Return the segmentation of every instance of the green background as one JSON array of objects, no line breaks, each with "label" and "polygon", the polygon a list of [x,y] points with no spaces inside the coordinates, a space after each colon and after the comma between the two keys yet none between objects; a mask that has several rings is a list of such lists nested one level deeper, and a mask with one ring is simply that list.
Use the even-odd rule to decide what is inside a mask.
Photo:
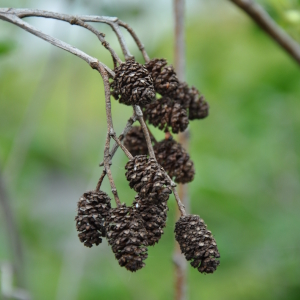
[{"label": "green background", "polygon": [[[210,105],[210,116],[204,120],[190,122],[191,142],[189,152],[195,164],[196,174],[194,181],[189,185],[191,213],[200,215],[215,236],[221,256],[221,265],[213,275],[202,275],[188,265],[188,299],[300,299],[300,198],[300,101],[299,66],[241,12],[228,1],[211,1],[187,1],[186,48],[186,77],[189,84],[197,87],[205,96]],[[27,289],[34,299],[138,299],[174,299],[174,269],[172,259],[174,244],[174,228],[176,209],[174,198],[170,197],[167,227],[159,244],[150,248],[145,268],[132,274],[119,266],[105,240],[100,246],[87,249],[79,242],[75,228],[76,203],[83,192],[94,188],[102,170],[97,165],[102,159],[106,130],[103,84],[100,76],[83,61],[44,42],[14,26],[0,21],[0,165],[24,248],[24,271]],[[76,1],[64,2],[64,6],[51,6],[48,2],[16,1],[15,7],[36,7],[68,13],[104,15],[116,15],[136,29],[151,57],[164,57],[173,63],[172,1],[159,2],[113,1],[104,3]],[[28,19],[30,23],[78,47],[111,66],[111,59],[94,36],[70,25],[48,20]],[[274,1],[261,1],[269,12],[295,39],[300,40],[299,1]],[[118,150],[112,169],[122,203],[132,203],[135,194],[129,187],[125,178],[126,156]],[[4,215],[0,216],[0,262],[14,260],[8,240]],[[131,114],[131,109],[112,100],[114,125],[119,134]],[[116,39],[107,25],[95,25],[107,35],[107,40],[120,52]],[[142,62],[141,55],[127,35],[132,53]],[[102,189],[111,195],[106,178]],[[164,135],[151,127],[158,140]],[[12,5],[7,1],[3,1],[2,7]]]}]

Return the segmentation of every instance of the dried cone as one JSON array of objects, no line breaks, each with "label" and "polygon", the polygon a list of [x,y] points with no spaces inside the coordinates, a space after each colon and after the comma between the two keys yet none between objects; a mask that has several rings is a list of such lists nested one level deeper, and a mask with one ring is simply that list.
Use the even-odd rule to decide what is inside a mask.
[{"label": "dried cone", "polygon": [[187,115],[187,111],[178,103],[174,102],[171,98],[165,97],[157,100],[145,106],[144,114],[145,118],[149,123],[162,130],[168,131],[168,127],[171,127],[173,133],[183,132],[187,128],[189,121]]},{"label": "dried cone", "polygon": [[178,88],[171,96],[174,101],[178,103],[183,107],[189,110],[189,120],[200,119],[202,119],[208,116],[209,110],[209,106],[205,99],[203,95],[199,96],[200,92],[194,87],[190,87],[184,82],[180,82]]},{"label": "dried cone", "polygon": [[189,112],[189,119],[191,120],[198,119],[202,119],[207,117],[209,113],[209,106],[205,99],[203,95],[200,96],[202,97],[197,98],[193,101],[190,103]]},{"label": "dried cone", "polygon": [[148,150],[146,140],[143,133],[141,126],[133,126],[127,134],[124,140],[124,145],[129,151],[133,156],[140,155],[144,155],[148,154]]},{"label": "dried cone", "polygon": [[126,174],[125,174],[131,188],[132,188],[139,193],[140,197],[149,199],[149,201],[167,201],[171,192],[170,182],[163,168],[152,158],[148,159],[146,155],[139,155],[141,156],[136,156],[126,164],[125,169],[127,170]]},{"label": "dried cone", "polygon": [[105,237],[105,228],[103,224],[105,219],[109,213],[111,206],[110,202],[111,200],[107,194],[101,191],[88,191],[82,195],[78,202],[77,206],[78,208],[77,215],[75,218],[76,224],[76,228],[79,233],[78,236],[81,242],[86,246],[90,248],[94,245],[99,245],[102,241],[101,237]]},{"label": "dried cone", "polygon": [[106,232],[106,236],[111,247],[120,266],[125,267],[128,271],[134,272],[144,267],[146,263],[142,262],[148,257],[147,250],[147,233],[143,221],[139,215],[135,212],[133,208],[128,207],[124,204],[119,207],[111,209],[110,213],[105,222]]},{"label": "dried cone", "polygon": [[147,231],[148,246],[152,246],[159,241],[163,233],[163,229],[166,225],[167,214],[168,208],[166,201],[158,201],[152,200],[152,201],[147,198],[142,198],[137,195],[133,204],[134,209],[136,210],[139,215],[143,219],[144,225]]},{"label": "dried cone", "polygon": [[195,171],[194,164],[189,155],[186,151],[181,145],[171,138],[160,141],[154,146],[154,150],[157,161],[164,169],[168,173],[171,178],[174,178],[175,183],[186,183],[190,182],[194,179]]},{"label": "dried cone", "polygon": [[143,106],[151,102],[155,97],[155,93],[152,79],[149,73],[146,68],[137,62],[134,61],[134,59],[130,59],[123,63],[115,69],[115,78],[111,85],[112,91],[112,95],[121,103],[128,105],[138,105]]},{"label": "dried cone", "polygon": [[167,61],[164,59],[159,59],[155,58],[155,59],[150,60],[145,66],[151,75],[153,80],[154,84],[155,91],[162,95],[168,95],[172,93],[177,89],[179,82],[176,74],[172,66],[167,66]]},{"label": "dried cone", "polygon": [[180,246],[180,248],[185,257],[188,261],[192,260],[191,265],[195,268],[197,268],[199,272],[204,273],[213,273],[217,268],[220,263],[220,261],[216,259],[220,257],[216,243],[216,242],[211,233],[204,222],[199,216],[195,215],[188,215],[180,217],[175,226],[175,237]]}]

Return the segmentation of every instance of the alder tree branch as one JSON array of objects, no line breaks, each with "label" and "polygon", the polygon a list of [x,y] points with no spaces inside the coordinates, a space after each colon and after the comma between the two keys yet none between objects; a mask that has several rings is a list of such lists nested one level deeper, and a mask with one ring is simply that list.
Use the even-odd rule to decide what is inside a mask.
[{"label": "alder tree branch", "polygon": [[[185,81],[185,0],[173,0],[174,12],[174,59],[175,57],[174,65],[177,75],[180,81]],[[183,300],[187,299],[187,263],[182,253],[178,242],[175,242],[173,257],[173,260],[175,268],[175,278],[174,287],[175,291],[174,295],[176,300]],[[187,185],[179,184],[178,193],[173,187],[173,192],[178,205],[179,211],[176,212],[176,218],[186,215],[185,204],[188,208],[188,192]],[[189,146],[189,139],[188,128],[186,131],[178,135],[179,142],[187,151]],[[168,138],[168,133],[166,133],[166,138]],[[182,199],[183,203],[181,203],[180,198]]]},{"label": "alder tree branch", "polygon": [[300,65],[300,45],[287,34],[270,16],[263,8],[263,7],[252,0],[229,0],[243,10],[247,14],[251,17],[254,22],[259,26],[278,44]]},{"label": "alder tree branch", "polygon": [[[73,54],[87,62],[93,69],[97,69],[101,66],[104,67],[107,72],[114,78],[114,72],[108,67],[102,63],[97,59],[74,47],[56,38],[50,36],[37,29],[33,26],[26,22],[25,22],[15,15],[8,12],[3,12],[4,9],[0,9],[0,19],[11,23],[46,41],[57,47],[62,49]],[[7,8],[6,11],[10,11]]]}]

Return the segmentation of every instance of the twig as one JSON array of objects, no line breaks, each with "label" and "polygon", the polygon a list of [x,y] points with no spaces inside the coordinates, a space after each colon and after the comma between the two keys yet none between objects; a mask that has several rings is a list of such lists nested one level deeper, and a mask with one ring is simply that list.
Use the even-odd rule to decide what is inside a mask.
[{"label": "twig", "polygon": [[[185,81],[185,38],[184,27],[185,17],[184,19],[185,11],[185,0],[174,0],[174,18],[175,26],[174,47],[175,69],[178,77],[180,81]],[[187,280],[186,267],[187,263],[180,249],[179,244],[175,241],[175,247],[173,257],[175,268],[175,296],[174,294],[176,300],[183,300],[187,299]],[[179,195],[174,187],[172,187],[174,195],[178,205],[179,210],[176,215],[177,219],[178,217],[186,215],[185,206],[188,202],[188,193],[187,189],[184,185],[180,184],[179,187]],[[189,144],[188,135],[185,131],[184,133],[179,134],[179,141],[183,147],[187,149]],[[172,135],[166,133],[166,138],[168,138]],[[179,200],[182,199],[183,203]]]},{"label": "twig", "polygon": [[252,0],[229,0],[233,3],[242,9],[247,14],[251,17],[253,21],[257,23],[260,27],[292,57],[296,60],[299,65],[300,63],[300,45],[289,36],[269,15],[263,8],[263,7],[258,4]]},{"label": "twig", "polygon": [[107,124],[107,134],[104,152],[104,164],[105,170],[108,176],[112,192],[117,206],[118,206],[122,205],[119,199],[117,191],[112,175],[110,168],[109,162],[110,160],[109,150],[110,142],[110,138],[115,134],[114,132],[111,113],[110,91],[110,87],[108,74],[107,73],[103,66],[99,65],[99,71],[102,77],[104,85],[105,93],[106,112]]},{"label": "twig", "polygon": [[138,37],[134,31],[129,25],[125,23],[120,20],[118,20],[118,24],[126,29],[131,35],[136,43],[144,58],[145,62],[149,62],[150,60],[150,59],[145,49],[144,45],[143,45]]},{"label": "twig", "polygon": [[152,159],[153,157],[156,161],[156,159],[152,145],[152,144],[151,140],[150,135],[145,122],[143,118],[143,114],[141,109],[139,106],[135,105],[134,107],[135,111],[136,114],[143,131],[146,141],[148,149],[149,155]]},{"label": "twig", "polygon": [[[121,141],[123,140],[129,131],[132,127],[133,123],[135,122],[137,118],[135,114],[135,112],[132,117],[131,116],[127,123],[122,133],[120,134],[119,139]],[[110,155],[110,159],[112,159],[116,152],[119,146],[118,143],[115,143],[112,148],[109,154]],[[104,164],[103,160],[99,165],[99,166],[103,166]],[[110,163],[111,165],[111,162]]]},{"label": "twig", "polygon": [[133,159],[133,157],[126,147],[123,145],[117,137],[116,134],[114,134],[110,136],[115,140],[118,145],[123,151],[128,158],[129,160]]},{"label": "twig", "polygon": [[115,74],[113,71],[97,59],[74,47],[56,38],[50,36],[37,29],[31,25],[25,22],[15,15],[10,13],[9,14],[10,9],[0,9],[0,19],[12,23],[34,35],[50,43],[55,46],[73,54],[87,62],[93,69],[98,69],[101,65],[113,78]]},{"label": "twig", "polygon": [[95,189],[97,191],[99,191],[103,181],[105,177],[106,173],[105,168],[102,172],[102,173],[98,181],[97,185]]},{"label": "twig", "polygon": [[11,250],[13,254],[14,263],[14,267],[16,271],[17,284],[20,286],[24,286],[23,279],[23,251],[21,239],[18,232],[16,223],[15,222],[15,218],[10,204],[10,200],[7,193],[3,179],[0,173],[0,205],[2,209],[7,231],[8,238],[10,243]]}]

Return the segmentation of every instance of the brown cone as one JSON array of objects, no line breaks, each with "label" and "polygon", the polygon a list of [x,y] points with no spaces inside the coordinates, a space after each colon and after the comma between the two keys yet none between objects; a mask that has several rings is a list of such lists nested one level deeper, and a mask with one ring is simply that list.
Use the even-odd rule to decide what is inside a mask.
[{"label": "brown cone", "polygon": [[110,202],[111,200],[107,194],[101,191],[88,191],[82,195],[78,202],[77,206],[78,208],[77,215],[75,218],[76,224],[76,228],[79,233],[78,236],[81,242],[87,247],[91,248],[93,244],[98,245],[102,242],[101,237],[105,237],[105,228],[103,225],[105,219],[109,213],[111,206]]},{"label": "brown cone", "polygon": [[199,272],[204,273],[213,273],[217,268],[220,263],[220,261],[216,259],[220,257],[216,243],[216,242],[211,233],[206,227],[207,227],[203,220],[199,216],[195,215],[188,215],[180,217],[175,226],[175,238],[179,244],[181,250],[185,257],[188,261],[192,260],[191,265],[195,268],[197,268]]},{"label": "brown cone", "polygon": [[133,126],[127,134],[124,140],[124,145],[129,151],[133,156],[140,155],[144,155],[148,154],[148,150],[146,141],[141,126]]},{"label": "brown cone", "polygon": [[145,265],[144,260],[148,257],[147,250],[147,233],[142,220],[136,213],[133,208],[128,207],[124,204],[119,207],[111,209],[110,213],[105,222],[106,232],[106,236],[111,247],[120,266],[125,267],[128,271],[134,272],[144,267]]},{"label": "brown cone", "polygon": [[171,178],[174,178],[175,183],[186,183],[190,182],[194,179],[195,171],[194,164],[189,155],[183,147],[178,143],[174,140],[170,138],[170,139],[163,140],[159,142],[154,146],[154,150],[157,161],[164,169],[168,173]]},{"label": "brown cone", "polygon": [[173,133],[183,132],[187,128],[189,121],[187,115],[187,111],[180,104],[175,102],[171,99],[167,97],[163,97],[145,106],[144,115],[145,119],[149,121],[149,123],[162,130],[168,131],[168,127],[171,127]]},{"label": "brown cone", "polygon": [[176,74],[172,66],[167,66],[167,61],[164,59],[159,59],[155,58],[155,59],[150,60],[145,66],[151,75],[153,80],[154,84],[155,91],[162,95],[168,95],[172,93],[177,89],[179,82]]},{"label": "brown cone", "polygon": [[183,107],[189,110],[189,120],[200,119],[202,119],[208,116],[209,110],[209,106],[202,94],[199,98],[199,92],[195,87],[191,87],[191,88],[184,82],[180,82],[177,90],[170,96],[175,102],[179,103]]},{"label": "brown cone", "polygon": [[150,158],[148,159],[146,155],[141,155],[135,157],[126,164],[125,169],[127,170],[126,174],[125,174],[131,188],[133,188],[143,198],[147,198],[151,201],[167,201],[171,192],[170,182],[164,170],[154,159]]},{"label": "brown cone", "polygon": [[159,241],[163,233],[163,229],[166,225],[167,214],[168,208],[166,201],[152,201],[146,198],[142,198],[137,195],[133,204],[134,209],[136,210],[139,216],[143,219],[144,225],[147,231],[148,246],[152,246]]},{"label": "brown cone", "polygon": [[137,62],[134,61],[134,59],[130,59],[123,63],[115,69],[115,80],[111,83],[112,93],[116,100],[127,105],[138,105],[143,106],[151,102],[155,97],[155,93],[152,79],[149,73],[146,68]]}]

